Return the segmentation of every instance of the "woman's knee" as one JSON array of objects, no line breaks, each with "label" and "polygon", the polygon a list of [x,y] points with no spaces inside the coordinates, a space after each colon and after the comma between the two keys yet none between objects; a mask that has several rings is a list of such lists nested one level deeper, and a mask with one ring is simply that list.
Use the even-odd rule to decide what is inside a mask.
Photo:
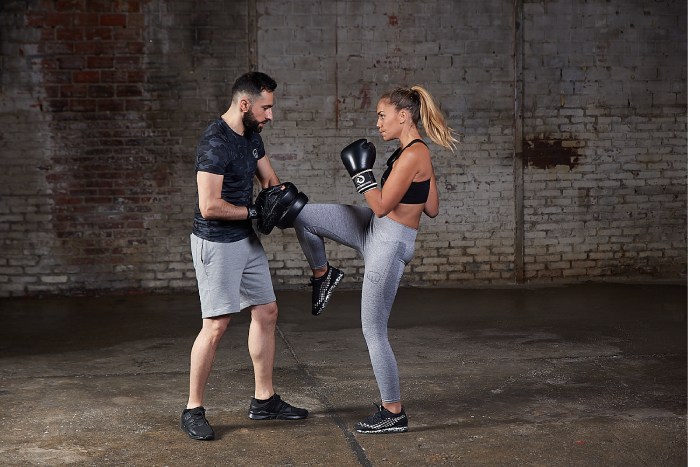
[{"label": "woman's knee", "polygon": [[363,335],[368,345],[379,343],[386,341],[388,341],[388,330],[386,324],[372,322],[368,323],[363,321],[362,325],[362,329]]},{"label": "woman's knee", "polygon": [[313,213],[316,209],[317,205],[311,204],[307,204],[299,213],[295,219],[293,223],[293,227],[299,232],[304,231],[312,223]]}]

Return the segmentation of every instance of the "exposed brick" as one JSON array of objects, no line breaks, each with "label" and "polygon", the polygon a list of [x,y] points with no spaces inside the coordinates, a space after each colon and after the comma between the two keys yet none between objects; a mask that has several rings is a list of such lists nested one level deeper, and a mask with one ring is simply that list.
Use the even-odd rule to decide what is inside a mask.
[{"label": "exposed brick", "polygon": [[135,85],[116,85],[116,93],[117,97],[140,97],[144,94],[141,86]]},{"label": "exposed brick", "polygon": [[80,71],[72,73],[72,81],[75,83],[98,83],[100,75],[98,71]]},{"label": "exposed brick", "polygon": [[97,102],[97,112],[122,112],[126,110],[126,106],[124,100],[120,99],[99,99]]},{"label": "exposed brick", "polygon": [[[224,16],[217,5],[185,0],[157,3],[134,0],[49,0],[12,3],[0,11],[2,29],[3,99],[0,108],[4,152],[0,168],[0,211],[3,252],[0,256],[0,296],[109,290],[196,289],[188,242],[194,198],[193,151],[204,126],[227,108],[232,79],[248,68],[249,33],[237,26],[248,22],[246,2],[232,2]],[[422,221],[413,261],[406,266],[404,284],[455,286],[514,282],[512,23],[512,2],[498,0],[482,10],[455,0],[433,4],[406,1],[399,12],[389,3],[341,1],[331,14],[308,15],[319,2],[300,0],[282,8],[271,0],[258,0],[257,65],[279,81],[274,122],[263,132],[267,150],[279,175],[296,183],[313,201],[363,204],[338,162],[338,150],[354,139],[368,136],[378,147],[378,171],[397,145],[384,142],[376,135],[374,109],[378,95],[398,84],[424,84],[434,95],[462,140],[455,154],[430,144],[441,193],[441,215]],[[532,283],[555,283],[607,278],[683,278],[687,267],[687,56],[678,45],[686,42],[687,4],[678,0],[644,3],[644,9],[618,2],[614,15],[604,0],[578,3],[579,21],[570,20],[570,1],[524,1],[524,139],[551,143],[546,159],[525,168],[525,279]],[[263,237],[276,286],[296,288],[307,282],[308,270],[292,229]],[[346,269],[348,286],[360,287],[364,262],[354,250],[328,242],[329,257]],[[610,42],[601,41],[601,28],[623,19],[635,24],[635,34]]]},{"label": "exposed brick", "polygon": [[113,86],[109,85],[89,85],[88,88],[88,96],[93,98],[97,98],[99,99],[113,97],[114,95],[114,90]]},{"label": "exposed brick", "polygon": [[60,87],[60,97],[65,98],[76,98],[87,97],[88,90],[88,86],[84,85],[64,85]]},{"label": "exposed brick", "polygon": [[84,10],[85,4],[84,0],[56,0],[55,5],[55,10],[59,12],[79,12]]},{"label": "exposed brick", "polygon": [[84,30],[81,28],[57,28],[55,32],[55,36],[56,40],[61,41],[80,41],[84,39]]},{"label": "exposed brick", "polygon": [[[99,40],[110,41],[113,37],[113,32],[111,28],[103,27],[90,27],[85,29],[85,39],[89,41]],[[97,43],[93,44],[93,51],[101,51],[101,44]]]},{"label": "exposed brick", "polygon": [[102,14],[99,18],[99,25],[109,27],[119,27],[117,26],[125,27],[127,20],[127,15],[123,14]]},{"label": "exposed brick", "polygon": [[87,68],[93,69],[98,68],[112,68],[114,65],[114,57],[106,56],[88,56],[86,59],[86,64]]}]

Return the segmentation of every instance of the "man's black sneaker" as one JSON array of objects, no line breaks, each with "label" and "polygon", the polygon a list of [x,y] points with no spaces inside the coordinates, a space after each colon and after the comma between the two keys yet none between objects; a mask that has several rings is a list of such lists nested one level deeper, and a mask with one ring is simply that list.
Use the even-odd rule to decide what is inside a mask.
[{"label": "man's black sneaker", "polygon": [[311,284],[313,288],[312,293],[312,314],[316,316],[320,314],[327,304],[333,291],[343,278],[345,274],[340,270],[333,267],[329,264],[326,273],[320,278],[311,278]]},{"label": "man's black sneaker", "polygon": [[249,418],[253,420],[282,419],[280,420],[294,420],[303,419],[308,416],[308,411],[300,408],[294,407],[282,400],[279,395],[275,394],[272,398],[262,403],[254,398],[251,399],[249,414]]},{"label": "man's black sneaker", "polygon": [[386,409],[382,406],[377,406],[378,410],[376,413],[368,417],[363,421],[356,424],[354,429],[359,433],[370,434],[393,433],[404,432],[408,431],[408,419],[403,407],[399,414],[394,414]]},{"label": "man's black sneaker", "polygon": [[185,409],[182,414],[181,419],[181,428],[187,433],[190,438],[197,440],[213,440],[215,436],[213,430],[205,417],[205,409],[202,407],[198,407],[191,409]]}]

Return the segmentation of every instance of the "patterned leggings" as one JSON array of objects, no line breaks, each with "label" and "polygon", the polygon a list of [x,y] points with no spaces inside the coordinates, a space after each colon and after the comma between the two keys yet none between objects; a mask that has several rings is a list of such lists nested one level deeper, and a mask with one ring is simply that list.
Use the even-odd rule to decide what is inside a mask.
[{"label": "patterned leggings", "polygon": [[308,262],[312,269],[323,268],[327,263],[324,238],[331,239],[356,250],[363,256],[365,263],[361,304],[361,322],[373,369],[383,403],[397,402],[401,400],[398,369],[393,351],[389,342],[387,326],[392,306],[405,266],[413,257],[417,230],[403,225],[387,217],[377,218],[370,209],[366,207],[332,204],[307,204],[294,222],[299,242]]}]

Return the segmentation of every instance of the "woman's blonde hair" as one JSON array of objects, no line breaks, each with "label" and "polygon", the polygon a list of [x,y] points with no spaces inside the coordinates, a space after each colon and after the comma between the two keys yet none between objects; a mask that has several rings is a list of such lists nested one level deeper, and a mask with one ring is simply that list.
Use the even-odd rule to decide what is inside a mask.
[{"label": "woman's blonde hair", "polygon": [[418,124],[419,118],[429,138],[437,144],[454,152],[458,140],[453,136],[454,131],[448,127],[441,112],[430,93],[426,89],[421,86],[416,85],[409,88],[400,87],[386,93],[379,100],[387,99],[397,110],[406,110],[410,112],[414,124]]}]

